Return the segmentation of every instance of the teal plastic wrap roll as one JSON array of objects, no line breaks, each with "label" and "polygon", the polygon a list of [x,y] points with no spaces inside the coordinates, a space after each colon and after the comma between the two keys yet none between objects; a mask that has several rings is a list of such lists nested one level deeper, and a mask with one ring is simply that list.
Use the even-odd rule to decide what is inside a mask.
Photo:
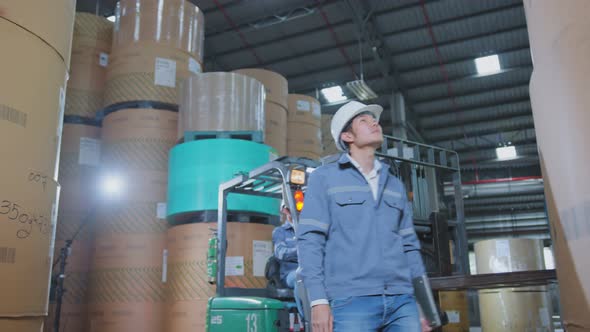
[{"label": "teal plastic wrap roll", "polygon": [[[217,210],[218,206],[218,192],[220,183],[230,180],[241,172],[246,172],[268,163],[275,152],[271,147],[250,141],[229,139],[211,139],[207,140],[199,140],[183,143],[176,146],[170,151],[169,160],[169,169],[167,219],[172,225],[190,221],[191,216],[197,212]],[[229,194],[228,199],[228,210],[273,215],[279,215],[279,200],[271,198],[237,194]]]}]

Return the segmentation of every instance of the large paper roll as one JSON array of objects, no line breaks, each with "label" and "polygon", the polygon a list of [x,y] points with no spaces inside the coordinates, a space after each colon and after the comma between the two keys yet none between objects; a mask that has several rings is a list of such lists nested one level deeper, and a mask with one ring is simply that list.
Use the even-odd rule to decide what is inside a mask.
[{"label": "large paper roll", "polygon": [[204,17],[202,11],[190,2],[183,0],[121,0],[117,5],[113,44],[113,50],[124,48],[136,43],[155,42],[161,46],[178,49],[189,54],[202,64],[203,58],[204,28]]},{"label": "large paper roll", "polygon": [[263,85],[258,81],[250,77],[235,73],[213,72],[192,76],[185,82],[181,96],[178,138],[182,138],[185,131],[264,131],[265,126],[264,109],[265,94]]}]

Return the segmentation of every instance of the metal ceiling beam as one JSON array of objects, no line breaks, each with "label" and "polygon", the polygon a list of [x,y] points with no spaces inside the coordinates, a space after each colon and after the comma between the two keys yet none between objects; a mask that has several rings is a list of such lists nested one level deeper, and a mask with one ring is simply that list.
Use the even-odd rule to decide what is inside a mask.
[{"label": "metal ceiling beam", "polygon": [[[466,37],[458,38],[440,43],[437,45],[440,47],[444,47],[449,45],[471,41],[492,36],[499,34],[521,30],[527,35],[527,29],[526,24],[514,27],[498,29],[484,33]],[[391,54],[395,57],[432,49],[431,44],[399,52]],[[300,55],[290,55],[272,60],[264,64],[267,66],[274,65],[283,62],[289,61],[300,57]],[[305,53],[307,55],[316,55],[333,49],[333,46],[319,48]],[[352,42],[342,43],[341,46],[345,48],[348,47],[353,47],[357,44],[357,40]],[[388,34],[384,34],[382,38],[386,38],[397,33],[394,33]],[[439,25],[439,22],[432,24],[433,28]],[[423,25],[419,30],[427,28]],[[256,48],[256,45],[252,46]]]},{"label": "metal ceiling beam", "polygon": [[534,129],[530,128],[531,129],[499,132],[490,134],[467,137],[459,139],[440,141],[434,142],[433,144],[440,147],[453,150],[459,152],[470,151],[475,147],[479,149],[497,147],[499,143],[509,141],[515,144],[519,144],[532,143],[536,142],[536,137]]},{"label": "metal ceiling beam", "polygon": [[407,97],[407,89],[402,85],[399,72],[392,61],[392,52],[383,38],[368,2],[352,0],[344,0],[352,14],[358,30],[359,35],[369,46],[372,51],[373,56],[378,65],[382,76],[386,80],[388,91],[387,95],[391,95],[396,92],[400,92],[405,100],[404,119],[402,126],[410,130],[419,141],[425,142],[420,132],[411,124],[413,118],[412,106]]},{"label": "metal ceiling beam", "polygon": [[[320,68],[311,72],[307,72],[299,73],[295,75],[291,75],[287,77],[290,80],[308,76],[312,74],[319,75],[326,72],[342,69],[344,66],[340,64],[332,65]],[[438,69],[438,63],[426,67],[422,66],[417,67],[400,71],[400,76],[408,76],[418,72],[426,70],[429,71]],[[506,49],[499,49],[496,53],[501,57],[509,54],[510,53],[521,51],[529,51],[528,43],[526,46]],[[463,62],[474,61],[475,55],[470,55],[470,56],[461,58],[453,59],[450,61],[445,61],[448,66],[459,64]],[[367,81],[379,79],[382,75],[380,73],[371,75],[364,77]],[[364,55],[363,60],[367,67],[375,61],[370,57],[365,57]],[[410,88],[416,88],[433,83],[438,81],[428,81],[421,84],[415,84]],[[529,61],[526,63],[533,63],[530,60],[530,53],[528,53]],[[453,76],[451,72],[450,78],[454,78],[457,76]],[[335,82],[338,84],[342,82]],[[302,91],[304,90],[300,89],[298,90]]]},{"label": "metal ceiling beam", "polygon": [[[433,27],[455,22],[469,18],[483,16],[517,8],[523,5],[519,3],[495,8],[472,14],[460,16],[433,22]],[[381,39],[392,37],[400,34],[421,31],[427,27],[423,24],[419,24],[403,29],[381,34]],[[385,15],[407,9],[420,7],[420,2],[418,2],[395,8],[391,10],[387,10],[375,12],[371,15],[374,17]],[[303,32],[287,35],[279,39],[274,39],[272,43],[276,42],[287,41],[290,39],[299,37],[303,34],[307,34],[315,31],[318,29],[314,29]],[[242,51],[242,48],[236,48],[225,52],[221,56],[236,53]],[[345,20],[332,25],[339,26],[354,23],[354,20]],[[256,48],[270,44],[266,42],[252,44],[252,47]],[[339,1],[337,0],[324,0],[324,6]],[[353,46],[356,42],[343,43],[343,47]],[[238,26],[247,26],[257,21],[252,21],[248,23],[241,24]],[[402,55],[408,52],[404,51],[404,52],[391,54],[395,56]],[[206,38],[212,38],[215,36],[207,34]],[[310,8],[317,8],[314,6],[307,6]],[[434,2],[434,0],[430,0],[426,2]],[[231,29],[223,31],[226,32],[231,31]],[[362,3],[366,3],[366,1],[359,1]],[[356,3],[357,1],[352,1]]]},{"label": "metal ceiling beam", "polygon": [[507,103],[503,103],[488,107],[478,108],[472,108],[468,110],[443,114],[438,114],[430,116],[425,116],[420,119],[419,122],[420,127],[424,129],[439,128],[449,126],[479,122],[487,120],[494,120],[530,114],[532,113],[532,108],[529,100],[524,100],[526,101]]},{"label": "metal ceiling beam", "polygon": [[[528,84],[518,83],[515,84],[513,83],[508,84],[483,91],[483,93],[500,90],[506,90],[526,86],[528,89]],[[450,97],[446,97],[440,98],[435,98],[427,99],[423,100],[415,101],[415,104],[423,104],[447,101],[451,99]],[[457,99],[463,97],[475,96],[482,93],[482,91],[475,92],[471,92],[463,94],[455,94],[454,98]],[[452,110],[454,111],[461,110],[458,108]],[[431,113],[436,113],[435,111]],[[501,101],[504,102],[506,101]]]}]

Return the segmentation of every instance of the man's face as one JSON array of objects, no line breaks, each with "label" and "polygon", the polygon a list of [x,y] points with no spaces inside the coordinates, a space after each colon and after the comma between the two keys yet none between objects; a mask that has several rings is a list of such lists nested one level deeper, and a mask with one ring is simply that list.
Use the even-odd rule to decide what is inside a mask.
[{"label": "man's face", "polygon": [[343,141],[356,145],[358,147],[372,146],[375,148],[379,148],[383,141],[382,128],[376,119],[371,114],[363,114],[354,118],[352,122],[351,131],[341,133]]}]

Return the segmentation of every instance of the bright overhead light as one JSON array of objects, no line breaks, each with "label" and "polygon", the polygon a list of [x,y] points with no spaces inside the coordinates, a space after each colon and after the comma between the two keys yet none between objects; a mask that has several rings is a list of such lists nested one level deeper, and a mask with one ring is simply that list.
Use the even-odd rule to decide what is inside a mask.
[{"label": "bright overhead light", "polygon": [[498,159],[501,160],[513,159],[517,157],[517,153],[515,147],[516,146],[502,146],[504,147],[500,147],[496,148],[496,154]]},{"label": "bright overhead light", "polygon": [[102,180],[101,186],[104,194],[110,196],[115,195],[119,195],[121,192],[123,188],[123,183],[122,179],[118,176],[112,175],[108,175],[110,176],[105,176]]},{"label": "bright overhead light", "polygon": [[491,55],[489,56],[482,57],[475,59],[476,69],[477,67],[478,74],[483,75],[487,75],[499,72],[501,68],[498,55]]},{"label": "bright overhead light", "polygon": [[108,20],[112,22],[115,22],[115,16],[113,15],[109,16],[108,15],[107,20]]},{"label": "bright overhead light", "polygon": [[328,103],[334,103],[343,101],[347,100],[347,98],[344,94],[341,86],[333,86],[331,87],[322,89],[321,92],[324,97]]}]

